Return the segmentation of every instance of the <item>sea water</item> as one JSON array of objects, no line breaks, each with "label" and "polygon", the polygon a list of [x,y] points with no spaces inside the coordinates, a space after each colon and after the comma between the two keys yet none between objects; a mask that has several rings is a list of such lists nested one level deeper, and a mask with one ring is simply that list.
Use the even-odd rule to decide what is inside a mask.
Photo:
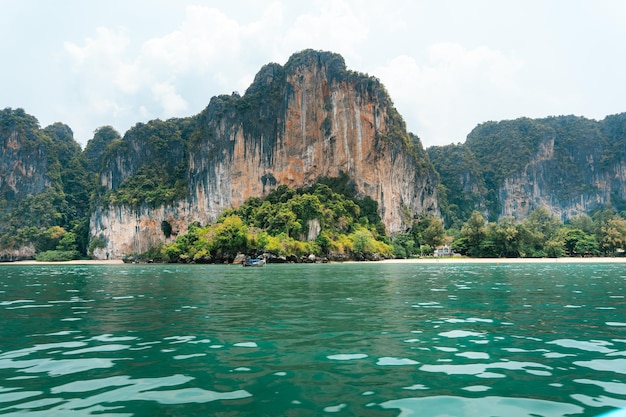
[{"label": "sea water", "polygon": [[19,416],[324,416],[546,416],[594,416],[626,405],[626,265],[554,263],[526,264],[417,264],[359,263],[355,264],[271,265],[256,269],[222,265],[70,265],[0,266],[0,415]]}]

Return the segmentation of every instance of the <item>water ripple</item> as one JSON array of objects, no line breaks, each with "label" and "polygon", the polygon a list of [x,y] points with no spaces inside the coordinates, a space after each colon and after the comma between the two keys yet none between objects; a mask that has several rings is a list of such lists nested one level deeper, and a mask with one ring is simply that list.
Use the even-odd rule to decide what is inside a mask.
[{"label": "water ripple", "polygon": [[489,415],[561,417],[567,415],[589,417],[626,403],[626,340],[618,331],[625,326],[623,296],[625,282],[585,266],[449,266],[367,265],[282,266],[253,271],[258,279],[250,279],[249,271],[220,266],[152,266],[109,268],[26,268],[18,279],[1,276],[0,337],[0,414],[29,417],[72,416],[141,417],[161,415],[306,415],[392,415],[433,417],[443,414],[468,417]]},{"label": "water ripple", "polygon": [[482,417],[489,415],[524,417],[534,417],[538,416],[549,417],[562,417],[566,415],[578,414],[584,411],[582,407],[570,404],[551,401],[521,398],[501,397],[467,398],[452,396],[435,396],[423,398],[409,398],[387,401],[380,404],[384,409],[400,409],[399,417],[419,416],[424,417],[447,416]]}]

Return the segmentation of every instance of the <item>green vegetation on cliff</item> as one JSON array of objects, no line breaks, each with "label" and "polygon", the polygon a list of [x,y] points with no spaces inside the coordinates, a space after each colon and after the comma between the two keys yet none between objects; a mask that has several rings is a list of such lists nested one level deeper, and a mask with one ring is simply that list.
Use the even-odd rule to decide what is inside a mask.
[{"label": "green vegetation on cliff", "polygon": [[[332,179],[324,179],[314,186],[296,190],[281,185],[264,199],[252,198],[236,209],[226,211],[216,223],[207,226],[191,225],[186,234],[178,236],[175,242],[155,248],[143,256],[173,262],[187,262],[202,263],[232,261],[239,252],[253,256],[263,253],[292,260],[311,255],[333,259],[378,259],[391,256],[393,251],[377,212],[377,203],[368,197],[362,199],[355,196],[347,176]],[[334,190],[345,192],[340,194]]]},{"label": "green vegetation on cliff", "polygon": [[605,205],[611,205],[619,211],[626,209],[624,188],[617,176],[609,171],[626,161],[626,113],[607,117],[602,122],[574,116],[564,116],[535,119],[524,118],[498,122],[487,122],[479,125],[469,134],[464,144],[431,147],[427,150],[429,157],[440,177],[442,185],[440,199],[443,203],[441,209],[448,227],[457,227],[468,219],[474,209],[486,214],[489,220],[495,221],[502,215],[502,203],[499,193],[506,179],[520,177],[531,163],[545,158],[541,173],[543,192],[550,195],[554,201],[569,202],[583,195],[602,195],[603,191],[597,188],[596,177],[604,172],[607,178],[616,178],[615,183],[610,185],[610,201],[597,205],[593,210],[600,210]]},{"label": "green vegetation on cliff", "polygon": [[[0,140],[5,145],[2,153],[0,210],[0,249],[9,251],[31,246],[38,252],[53,250],[59,245],[76,257],[86,250],[89,208],[89,190],[95,188],[82,163],[80,146],[75,142],[71,128],[58,122],[41,130],[38,120],[21,109],[7,109],[0,111]],[[69,237],[60,243],[67,233]]]},{"label": "green vegetation on cliff", "polygon": [[131,206],[146,204],[156,206],[187,197],[188,139],[196,128],[195,118],[182,118],[184,119],[155,120],[145,123],[139,123],[133,127],[121,138],[110,141],[106,146],[103,156],[106,171],[111,173],[110,188],[102,197],[105,202],[111,204],[127,204]]}]

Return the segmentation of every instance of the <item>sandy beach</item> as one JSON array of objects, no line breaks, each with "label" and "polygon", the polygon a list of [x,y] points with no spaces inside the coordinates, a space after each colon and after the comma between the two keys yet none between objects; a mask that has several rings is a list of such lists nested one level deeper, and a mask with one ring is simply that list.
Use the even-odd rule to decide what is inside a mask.
[{"label": "sandy beach", "polygon": [[453,257],[440,257],[438,258],[404,259],[393,259],[380,261],[384,263],[441,263],[452,264],[456,263],[489,264],[495,264],[532,263],[626,263],[626,257],[595,257],[581,258],[577,257],[545,258],[475,258]]}]

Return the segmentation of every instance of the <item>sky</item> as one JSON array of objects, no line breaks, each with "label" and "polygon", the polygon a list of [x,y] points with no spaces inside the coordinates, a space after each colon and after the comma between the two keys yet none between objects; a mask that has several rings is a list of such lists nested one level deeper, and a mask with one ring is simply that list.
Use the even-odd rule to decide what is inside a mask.
[{"label": "sky", "polygon": [[138,122],[195,115],[205,108],[213,96],[237,91],[243,94],[263,65],[272,62],[284,64],[293,53],[309,48],[341,53],[349,69],[380,78],[409,130],[420,137],[425,147],[464,142],[470,131],[480,123],[527,117],[537,118],[572,114],[599,120],[610,114],[626,112],[626,1],[620,0],[290,0],[265,1],[211,0],[0,0],[0,108],[21,108],[38,119],[42,128],[57,121],[71,126],[76,140],[84,147],[97,128],[109,124],[122,134]]}]

